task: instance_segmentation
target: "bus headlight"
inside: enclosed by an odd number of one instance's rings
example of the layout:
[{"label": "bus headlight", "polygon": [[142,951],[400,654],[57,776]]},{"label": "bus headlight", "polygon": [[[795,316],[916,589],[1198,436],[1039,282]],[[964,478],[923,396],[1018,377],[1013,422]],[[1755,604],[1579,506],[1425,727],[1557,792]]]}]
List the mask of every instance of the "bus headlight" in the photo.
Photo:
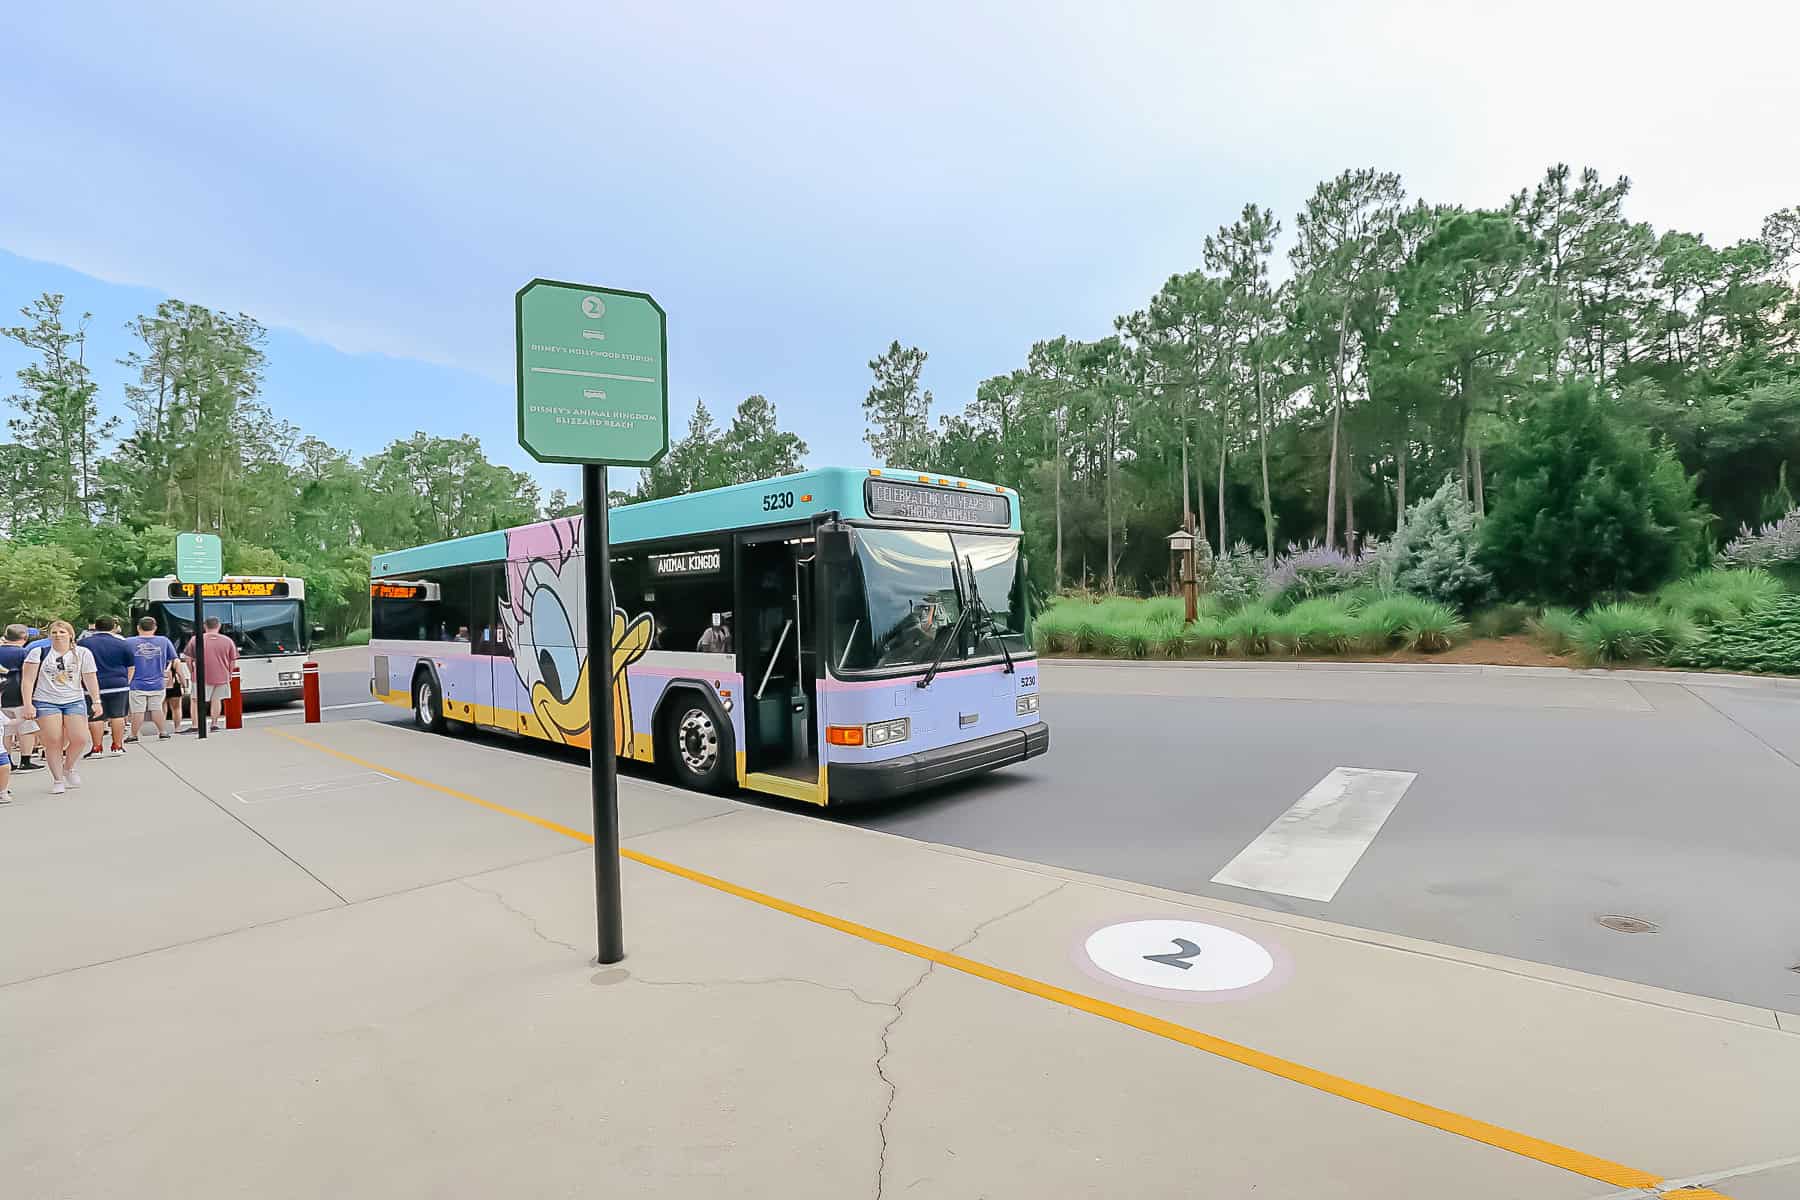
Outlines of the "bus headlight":
[{"label": "bus headlight", "polygon": [[1021,716],[1037,713],[1039,708],[1039,697],[1035,694],[1018,696],[1016,703],[1016,714]]},{"label": "bus headlight", "polygon": [[869,746],[886,745],[906,741],[910,734],[910,718],[900,718],[881,722],[865,725],[865,744]]}]

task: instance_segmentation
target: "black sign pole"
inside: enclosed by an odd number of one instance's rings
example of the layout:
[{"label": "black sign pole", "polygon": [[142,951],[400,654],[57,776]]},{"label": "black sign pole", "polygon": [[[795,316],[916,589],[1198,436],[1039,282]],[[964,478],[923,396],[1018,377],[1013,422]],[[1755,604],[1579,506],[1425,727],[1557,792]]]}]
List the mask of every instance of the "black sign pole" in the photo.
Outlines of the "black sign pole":
[{"label": "black sign pole", "polygon": [[624,957],[620,845],[617,804],[616,752],[613,738],[612,637],[611,589],[606,466],[582,465],[586,556],[584,567],[585,608],[588,637],[590,761],[590,783],[593,818],[598,963],[616,963]]},{"label": "black sign pole", "polygon": [[198,736],[203,739],[208,735],[209,714],[204,709],[205,685],[204,621],[203,586],[197,583],[192,585],[194,592],[194,638],[193,642],[195,669],[192,685],[193,694],[190,698],[193,713],[200,718],[198,725]]}]

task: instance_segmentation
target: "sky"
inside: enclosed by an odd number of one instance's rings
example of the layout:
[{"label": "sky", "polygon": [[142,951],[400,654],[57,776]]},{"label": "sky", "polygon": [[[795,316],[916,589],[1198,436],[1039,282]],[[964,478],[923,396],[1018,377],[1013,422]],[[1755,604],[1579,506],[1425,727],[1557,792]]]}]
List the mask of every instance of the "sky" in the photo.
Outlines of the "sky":
[{"label": "sky", "polygon": [[[118,405],[125,322],[167,295],[255,317],[270,328],[267,396],[277,413],[341,448],[364,454],[417,430],[479,436],[492,457],[578,493],[574,467],[536,467],[515,443],[512,295],[535,275],[651,292],[668,312],[672,436],[700,397],[722,421],[745,395],[761,391],[810,446],[809,463],[860,463],[868,361],[895,339],[924,347],[937,412],[961,410],[981,379],[1021,366],[1033,340],[1101,336],[1174,273],[1199,267],[1203,239],[1251,201],[1272,207],[1287,228],[1317,181],[1357,165],[1398,171],[1414,197],[1496,206],[1561,160],[1632,178],[1631,216],[1727,242],[1756,232],[1765,213],[1800,202],[1800,4],[1768,3],[1250,3],[625,5],[594,0],[362,0],[291,5],[90,3],[19,5],[0,37],[0,313],[50,288],[93,316],[88,351],[108,400]],[[0,343],[0,396],[23,359],[19,347]]]}]

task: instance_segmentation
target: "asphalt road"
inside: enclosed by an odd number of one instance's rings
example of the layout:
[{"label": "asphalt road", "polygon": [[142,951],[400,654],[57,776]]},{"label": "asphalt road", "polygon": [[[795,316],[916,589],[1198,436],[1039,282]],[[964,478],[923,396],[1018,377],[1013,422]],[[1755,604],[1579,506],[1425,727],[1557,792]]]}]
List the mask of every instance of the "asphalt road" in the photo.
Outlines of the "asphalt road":
[{"label": "asphalt road", "polygon": [[[1044,663],[1043,676],[1053,747],[1046,757],[910,801],[839,818],[888,832],[1791,1012],[1800,1009],[1800,690],[1701,686],[1572,675],[1554,678],[1428,670]],[[1417,774],[1328,902],[1215,883],[1212,877],[1338,767]],[[343,650],[326,659],[322,693],[328,719],[408,720],[403,711],[368,703],[366,660]],[[1656,932],[1620,933],[1598,923],[1605,915],[1638,918]],[[496,749],[535,751],[531,745],[495,736]]]}]

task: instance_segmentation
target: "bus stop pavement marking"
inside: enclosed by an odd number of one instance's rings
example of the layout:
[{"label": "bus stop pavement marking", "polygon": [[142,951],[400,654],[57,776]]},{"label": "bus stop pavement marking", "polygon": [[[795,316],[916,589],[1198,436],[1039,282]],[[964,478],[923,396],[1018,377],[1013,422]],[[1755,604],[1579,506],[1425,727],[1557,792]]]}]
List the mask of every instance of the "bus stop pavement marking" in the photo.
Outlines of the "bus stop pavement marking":
[{"label": "bus stop pavement marking", "polygon": [[[1349,1101],[1620,1188],[1653,1196],[1661,1193],[1662,1176],[1332,1074],[1118,1004],[1061,987],[810,908],[628,848],[620,848],[623,858],[738,898],[1025,994],[1108,1020]],[[395,770],[284,730],[270,729],[265,732],[356,765],[592,845],[591,834],[409,773]],[[1678,1193],[1686,1199],[1697,1195],[1692,1189]]]}]

